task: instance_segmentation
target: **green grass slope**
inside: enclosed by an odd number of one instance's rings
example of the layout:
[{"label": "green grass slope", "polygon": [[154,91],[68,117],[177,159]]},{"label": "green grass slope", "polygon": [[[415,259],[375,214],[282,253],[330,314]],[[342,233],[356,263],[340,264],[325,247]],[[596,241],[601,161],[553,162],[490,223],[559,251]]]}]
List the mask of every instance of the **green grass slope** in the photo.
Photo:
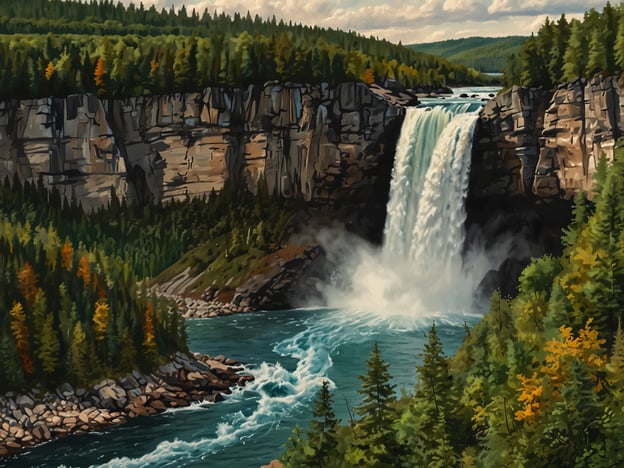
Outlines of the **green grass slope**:
[{"label": "green grass slope", "polygon": [[522,44],[527,38],[522,36],[509,36],[507,37],[473,37],[418,44],[407,45],[407,47],[420,52],[441,56],[453,62],[477,69],[482,72],[502,72],[508,58],[512,54],[518,54]]}]

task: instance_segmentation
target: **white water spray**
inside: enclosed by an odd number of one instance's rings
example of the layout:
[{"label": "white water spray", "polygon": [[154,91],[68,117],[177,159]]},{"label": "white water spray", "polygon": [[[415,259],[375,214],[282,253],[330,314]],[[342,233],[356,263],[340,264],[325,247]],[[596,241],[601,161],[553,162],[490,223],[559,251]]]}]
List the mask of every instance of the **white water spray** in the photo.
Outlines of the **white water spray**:
[{"label": "white water spray", "polygon": [[329,253],[340,251],[341,275],[348,278],[348,288],[327,287],[326,295],[330,306],[406,321],[427,319],[468,312],[476,286],[490,267],[488,261],[481,255],[469,256],[465,263],[461,257],[464,242],[465,200],[467,194],[473,134],[478,115],[470,111],[473,103],[428,109],[408,108],[397,150],[388,206],[384,245],[380,251],[354,243],[352,239],[346,242],[333,238],[325,243]]}]

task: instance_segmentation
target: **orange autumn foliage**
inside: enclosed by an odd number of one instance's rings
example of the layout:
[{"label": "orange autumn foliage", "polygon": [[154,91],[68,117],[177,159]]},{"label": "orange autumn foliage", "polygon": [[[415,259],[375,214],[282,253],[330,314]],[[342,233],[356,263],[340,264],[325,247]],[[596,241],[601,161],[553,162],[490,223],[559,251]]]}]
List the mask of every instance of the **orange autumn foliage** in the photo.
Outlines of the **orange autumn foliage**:
[{"label": "orange autumn foliage", "polygon": [[29,375],[33,373],[34,371],[32,359],[30,355],[29,332],[26,323],[26,316],[24,312],[22,304],[18,302],[14,302],[13,306],[9,312],[12,320],[10,325],[11,331],[20,360],[25,374]]},{"label": "orange autumn foliage", "polygon": [[104,80],[105,71],[104,66],[103,59],[99,56],[94,73],[94,81],[97,87],[99,88],[103,88],[105,83]]},{"label": "orange autumn foliage", "polygon": [[25,300],[28,307],[32,307],[38,290],[38,277],[30,263],[25,263],[20,269],[17,276],[18,282],[18,287]]},{"label": "orange autumn foliage", "polygon": [[84,255],[80,258],[77,272],[77,276],[83,280],[83,284],[86,289],[90,285],[91,279],[90,269],[88,259]]},{"label": "orange autumn foliage", "polygon": [[65,241],[62,247],[61,252],[61,265],[63,269],[67,270],[71,269],[73,262],[73,257],[74,249],[69,241]]},{"label": "orange autumn foliage", "polygon": [[371,68],[367,68],[364,73],[362,77],[362,81],[367,84],[373,84],[375,81],[375,76],[373,71]]},{"label": "orange autumn foliage", "polygon": [[544,390],[543,385],[539,384],[540,380],[535,371],[532,376],[527,378],[521,375],[517,376],[521,383],[520,390],[520,394],[518,397],[518,401],[522,402],[525,406],[520,410],[516,411],[515,415],[515,419],[519,421],[525,421],[529,423],[533,422],[540,408],[540,402],[539,400]]},{"label": "orange autumn foliage", "polygon": [[571,327],[561,326],[559,330],[561,339],[550,339],[544,348],[547,353],[542,366],[530,377],[526,377],[520,374],[516,376],[520,382],[518,401],[522,402],[523,408],[515,412],[515,419],[532,424],[542,405],[540,400],[546,384],[550,389],[553,400],[557,401],[561,399],[561,387],[569,380],[571,366],[574,360],[582,362],[593,376],[595,383],[594,391],[599,392],[603,389],[603,384],[599,377],[600,371],[607,364],[607,355],[601,347],[606,343],[606,339],[601,339],[597,330],[591,327],[593,319],[590,318],[583,329],[579,330],[578,336],[574,336]]},{"label": "orange autumn foliage", "polygon": [[45,79],[49,81],[52,77],[55,71],[54,64],[50,61],[47,66],[45,72]]}]

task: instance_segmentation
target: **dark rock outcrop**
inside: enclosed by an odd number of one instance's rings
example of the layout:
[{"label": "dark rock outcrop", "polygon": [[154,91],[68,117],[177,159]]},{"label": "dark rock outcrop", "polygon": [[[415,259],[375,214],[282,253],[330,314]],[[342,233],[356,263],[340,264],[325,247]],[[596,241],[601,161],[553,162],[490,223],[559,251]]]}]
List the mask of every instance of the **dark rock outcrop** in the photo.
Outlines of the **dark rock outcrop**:
[{"label": "dark rock outcrop", "polygon": [[574,194],[580,190],[591,191],[597,162],[603,153],[609,161],[613,160],[615,143],[624,130],[624,123],[621,117],[621,109],[624,105],[624,92],[617,77],[602,78],[597,76],[589,81],[583,78],[561,85],[553,94],[531,88],[514,87],[500,94],[486,105],[482,112],[475,140],[472,169],[471,190],[474,196],[503,195],[534,195],[535,200],[542,201],[573,198]]},{"label": "dark rock outcrop", "polygon": [[323,267],[324,257],[321,247],[317,245],[298,246],[288,245],[267,256],[267,265],[259,271],[252,273],[247,280],[233,290],[221,291],[214,287],[210,287],[202,293],[199,298],[190,298],[185,292],[197,280],[186,271],[175,277],[170,281],[154,287],[156,293],[174,299],[184,317],[206,318],[260,310],[274,310],[285,309],[305,304],[308,299],[318,298],[320,281],[324,274]]}]

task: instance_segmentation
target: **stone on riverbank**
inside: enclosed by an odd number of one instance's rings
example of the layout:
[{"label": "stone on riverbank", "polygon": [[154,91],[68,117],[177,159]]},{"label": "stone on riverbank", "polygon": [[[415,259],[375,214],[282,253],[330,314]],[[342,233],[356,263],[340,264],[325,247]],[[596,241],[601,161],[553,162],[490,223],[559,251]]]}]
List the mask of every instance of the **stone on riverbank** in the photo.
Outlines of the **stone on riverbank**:
[{"label": "stone on riverbank", "polygon": [[130,418],[155,414],[170,408],[186,407],[195,402],[215,402],[223,400],[222,393],[231,393],[231,387],[241,386],[252,380],[252,376],[238,374],[242,369],[240,363],[224,357],[213,358],[196,353],[191,356],[177,352],[172,361],[150,374],[143,374],[137,371],[115,380],[105,379],[89,390],[75,389],[68,383],[61,385],[55,392],[41,395],[34,391],[20,395],[10,392],[0,398],[0,457],[15,455],[25,448],[68,435],[83,433],[126,422]]}]

